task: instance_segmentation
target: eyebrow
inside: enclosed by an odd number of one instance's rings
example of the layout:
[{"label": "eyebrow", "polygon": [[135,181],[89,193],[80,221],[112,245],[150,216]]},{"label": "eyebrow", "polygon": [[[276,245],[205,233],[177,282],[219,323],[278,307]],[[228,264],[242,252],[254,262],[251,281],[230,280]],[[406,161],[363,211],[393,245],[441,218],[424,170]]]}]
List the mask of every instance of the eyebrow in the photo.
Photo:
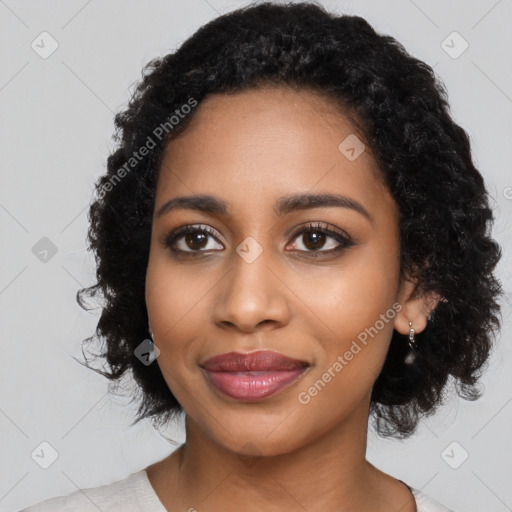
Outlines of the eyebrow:
[{"label": "eyebrow", "polygon": [[[337,194],[321,193],[323,194],[296,194],[279,198],[275,206],[275,211],[278,216],[282,216],[293,211],[324,207],[339,207],[354,210],[373,222],[372,217],[362,204],[351,198]],[[229,216],[229,203],[212,195],[179,196],[169,200],[160,207],[157,212],[157,218],[172,211],[188,209],[225,216]]]}]

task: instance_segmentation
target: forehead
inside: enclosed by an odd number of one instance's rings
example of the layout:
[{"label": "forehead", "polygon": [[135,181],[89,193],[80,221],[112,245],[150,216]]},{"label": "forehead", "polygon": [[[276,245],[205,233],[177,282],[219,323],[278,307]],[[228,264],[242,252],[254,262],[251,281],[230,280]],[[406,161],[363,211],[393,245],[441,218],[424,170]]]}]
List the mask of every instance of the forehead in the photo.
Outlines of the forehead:
[{"label": "forehead", "polygon": [[199,105],[189,126],[180,136],[169,143],[164,153],[157,190],[157,202],[177,195],[207,193],[227,198],[229,202],[245,204],[251,200],[260,205],[284,194],[311,192],[336,192],[355,196],[369,207],[378,207],[391,201],[374,160],[356,128],[333,101],[312,91],[283,88],[267,88],[244,91],[233,94],[217,94],[209,96]]}]

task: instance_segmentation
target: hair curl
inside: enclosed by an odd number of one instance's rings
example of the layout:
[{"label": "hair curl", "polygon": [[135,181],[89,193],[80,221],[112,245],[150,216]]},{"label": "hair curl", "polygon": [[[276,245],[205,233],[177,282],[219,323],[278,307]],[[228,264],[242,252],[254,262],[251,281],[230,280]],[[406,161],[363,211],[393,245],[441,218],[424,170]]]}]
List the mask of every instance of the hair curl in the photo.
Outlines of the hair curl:
[{"label": "hair curl", "polygon": [[[283,5],[263,3],[235,10],[204,25],[174,52],[148,62],[126,110],[115,115],[117,149],[107,158],[107,173],[96,181],[96,196],[90,207],[88,241],[95,256],[97,284],[78,291],[77,300],[85,310],[84,297],[101,296],[104,302],[95,335],[83,341],[102,340],[107,347],[99,356],[108,362],[109,372],[91,368],[109,378],[112,384],[130,370],[138,387],[133,394],[140,400],[135,422],[151,417],[155,424],[165,424],[182,409],[166,383],[157,364],[143,365],[133,352],[149,332],[145,296],[145,276],[148,260],[155,188],[164,149],[168,141],[186,129],[196,110],[184,116],[182,107],[193,97],[198,104],[210,93],[232,93],[262,86],[285,86],[300,90],[311,89],[329,97],[357,124],[399,209],[400,270],[418,279],[417,293],[436,292],[443,296],[425,330],[417,335],[416,361],[408,366],[404,361],[408,347],[406,337],[394,331],[385,363],[371,394],[371,417],[380,436],[406,437],[415,431],[420,416],[432,413],[443,400],[448,377],[453,376],[459,396],[472,401],[482,395],[476,384],[492,347],[492,336],[500,327],[498,297],[503,289],[492,273],[501,256],[501,248],[489,235],[493,217],[483,179],[473,164],[468,135],[450,116],[446,90],[429,65],[412,57],[394,37],[378,34],[362,17],[331,14],[312,2]],[[154,129],[180,113],[180,123],[157,142]],[[132,159],[139,149],[148,144],[149,136],[157,144],[135,165]],[[129,163],[135,168],[129,172],[118,172]]]}]

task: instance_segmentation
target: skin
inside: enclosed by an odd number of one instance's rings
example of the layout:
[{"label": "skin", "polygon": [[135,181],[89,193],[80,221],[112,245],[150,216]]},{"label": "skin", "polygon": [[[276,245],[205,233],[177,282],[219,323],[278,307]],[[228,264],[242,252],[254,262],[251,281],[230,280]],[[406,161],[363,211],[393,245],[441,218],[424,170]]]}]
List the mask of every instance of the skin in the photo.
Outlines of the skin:
[{"label": "skin", "polygon": [[[331,101],[311,91],[294,91],[283,88],[259,88],[232,95],[212,95],[201,102],[189,127],[166,148],[157,187],[146,286],[146,300],[150,327],[160,354],[157,360],[168,386],[186,412],[186,443],[168,457],[146,469],[152,486],[167,510],[230,511],[386,511],[415,512],[414,497],[402,483],[370,464],[365,457],[371,389],[384,363],[393,329],[408,335],[410,320],[417,333],[425,328],[429,312],[437,303],[438,297],[413,297],[414,281],[400,278],[398,212],[395,202],[379,178],[379,172],[368,149],[352,162],[337,147],[356,129]],[[199,364],[211,356],[231,351],[249,352],[269,348],[312,365],[293,385],[264,400],[251,403],[230,399],[211,386]],[[298,395],[312,386],[350,347],[359,334],[372,325],[398,301],[401,308],[307,405],[299,402]],[[371,219],[350,208],[326,206],[294,210],[278,217],[273,207],[281,196],[308,193],[335,193],[350,197],[365,207]],[[171,198],[207,193],[229,203],[228,215],[181,208],[159,216],[156,211]],[[164,244],[166,237],[180,226],[202,224],[212,227],[214,234],[187,244],[184,235],[175,246],[189,252],[180,257]],[[309,221],[321,222],[321,226],[346,232],[354,244],[334,254],[324,253],[341,242],[315,228],[320,240],[316,246],[304,235],[295,236]],[[254,237],[263,252],[250,264],[235,251],[247,237]]]}]

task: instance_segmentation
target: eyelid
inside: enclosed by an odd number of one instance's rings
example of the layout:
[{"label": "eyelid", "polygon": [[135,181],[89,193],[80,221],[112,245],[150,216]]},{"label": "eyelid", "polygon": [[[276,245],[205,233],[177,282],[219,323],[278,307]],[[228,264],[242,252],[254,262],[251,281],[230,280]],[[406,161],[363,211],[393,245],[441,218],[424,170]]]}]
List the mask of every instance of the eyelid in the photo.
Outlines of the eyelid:
[{"label": "eyelid", "polygon": [[307,254],[313,257],[325,256],[335,254],[356,244],[348,233],[342,229],[333,227],[321,221],[310,221],[297,229],[292,236],[291,240],[285,245],[287,246],[304,233],[317,231],[324,233],[327,237],[332,238],[338,243],[337,247],[331,249],[323,250],[322,249],[305,251],[306,250],[295,250],[299,254]]},{"label": "eyelid", "polygon": [[321,221],[309,221],[296,229],[292,235],[292,241],[299,235],[305,232],[310,231],[317,229],[325,233],[329,236],[336,235],[342,238],[347,240],[351,240],[350,235],[345,231],[337,227],[333,227],[326,223]]},{"label": "eyelid", "polygon": [[[188,233],[205,232],[211,237],[215,239],[220,245],[225,245],[216,234],[218,232],[214,228],[206,224],[198,223],[200,224],[186,224],[175,229],[165,236],[162,243],[171,250],[178,252],[185,253],[196,254],[205,253],[211,251],[185,251],[178,249],[174,249],[172,246],[179,238]],[[219,252],[219,250],[215,250],[214,252]]]},{"label": "eyelid", "polygon": [[[309,231],[313,231],[317,230],[323,233],[328,237],[335,239],[338,244],[337,248],[325,250],[311,250],[307,251],[301,250],[294,251],[300,253],[323,255],[331,254],[355,245],[350,235],[345,231],[339,228],[332,227],[326,223],[321,221],[309,221],[296,229],[290,239],[285,246],[287,246],[301,235]],[[163,244],[172,251],[181,253],[196,254],[215,252],[222,252],[218,249],[205,251],[206,250],[184,250],[171,247],[179,238],[188,233],[205,232],[223,246],[225,245],[216,234],[218,230],[206,224],[198,223],[200,224],[187,224],[174,229],[171,233],[164,237]]]}]

